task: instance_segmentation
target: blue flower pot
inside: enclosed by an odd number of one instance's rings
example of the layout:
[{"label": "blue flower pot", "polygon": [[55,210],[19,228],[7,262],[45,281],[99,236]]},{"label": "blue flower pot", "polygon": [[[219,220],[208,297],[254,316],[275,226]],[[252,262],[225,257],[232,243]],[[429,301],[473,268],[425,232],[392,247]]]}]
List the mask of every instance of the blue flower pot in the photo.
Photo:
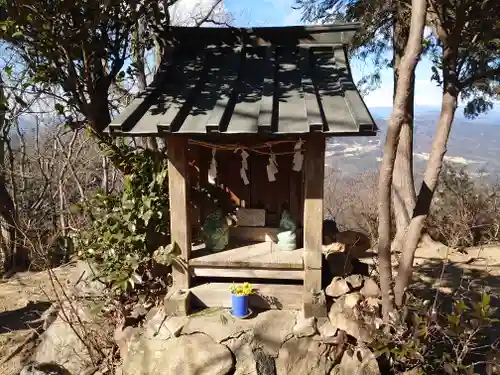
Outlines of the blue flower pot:
[{"label": "blue flower pot", "polygon": [[248,307],[248,295],[242,296],[240,296],[232,294],[232,313],[235,317],[239,317],[241,318],[247,316],[249,312]]}]

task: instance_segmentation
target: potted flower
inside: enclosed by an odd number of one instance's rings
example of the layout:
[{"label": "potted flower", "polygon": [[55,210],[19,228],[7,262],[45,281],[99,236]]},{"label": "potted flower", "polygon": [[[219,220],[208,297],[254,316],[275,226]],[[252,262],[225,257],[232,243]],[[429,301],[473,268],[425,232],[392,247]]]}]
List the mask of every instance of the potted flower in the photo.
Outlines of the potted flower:
[{"label": "potted flower", "polygon": [[248,296],[253,293],[253,286],[247,282],[242,283],[244,284],[237,285],[233,284],[230,288],[230,291],[232,295],[232,313],[235,317],[239,318],[243,318],[248,316],[250,312],[248,308]]}]

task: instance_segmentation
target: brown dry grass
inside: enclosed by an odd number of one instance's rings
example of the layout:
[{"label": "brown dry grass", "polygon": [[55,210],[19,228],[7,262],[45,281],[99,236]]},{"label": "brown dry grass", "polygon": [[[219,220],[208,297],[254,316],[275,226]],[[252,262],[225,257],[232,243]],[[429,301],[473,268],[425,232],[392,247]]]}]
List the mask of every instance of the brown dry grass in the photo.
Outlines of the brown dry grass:
[{"label": "brown dry grass", "polygon": [[[441,174],[439,185],[432,204],[431,213],[427,221],[428,231],[434,239],[450,247],[462,248],[500,243],[500,184],[487,181],[483,176],[475,177],[469,174],[465,170],[446,165]],[[377,207],[378,191],[378,172],[372,172],[346,177],[340,172],[330,171],[326,174],[325,187],[325,216],[335,219],[340,230],[357,230],[367,235],[374,244],[377,240],[378,211]]]}]

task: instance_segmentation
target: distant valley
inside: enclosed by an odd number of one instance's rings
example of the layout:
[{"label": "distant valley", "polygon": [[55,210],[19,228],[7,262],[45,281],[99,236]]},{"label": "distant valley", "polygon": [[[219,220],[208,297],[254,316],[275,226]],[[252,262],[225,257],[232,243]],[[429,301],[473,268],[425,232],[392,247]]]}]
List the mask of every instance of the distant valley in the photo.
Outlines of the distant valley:
[{"label": "distant valley", "polygon": [[[463,109],[459,107],[452,129],[445,159],[448,163],[465,167],[471,173],[487,172],[492,179],[500,174],[500,110],[497,106],[494,110],[473,120],[466,119],[463,114]],[[328,167],[339,172],[344,176],[351,176],[355,174],[377,170],[382,154],[382,148],[387,127],[387,120],[391,113],[392,108],[378,107],[370,110],[380,130],[376,137],[342,137],[332,138],[327,141],[326,163]],[[414,143],[415,147],[414,164],[417,173],[423,171],[431,148],[435,130],[440,111],[440,107],[417,107],[415,118],[415,132]]]}]

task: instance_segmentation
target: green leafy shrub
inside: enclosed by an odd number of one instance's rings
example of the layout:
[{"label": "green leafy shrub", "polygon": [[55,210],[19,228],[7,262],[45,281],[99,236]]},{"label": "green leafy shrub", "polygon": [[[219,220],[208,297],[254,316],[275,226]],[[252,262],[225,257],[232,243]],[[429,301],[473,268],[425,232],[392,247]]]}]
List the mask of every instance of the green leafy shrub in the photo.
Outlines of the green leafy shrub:
[{"label": "green leafy shrub", "polygon": [[153,278],[151,273],[154,251],[165,250],[170,242],[169,202],[167,174],[167,159],[165,155],[148,150],[137,152],[130,150],[127,154],[127,172],[124,178],[123,191],[118,195],[106,195],[98,192],[83,208],[93,219],[89,229],[76,234],[75,241],[79,256],[93,261],[99,268],[100,277],[113,288],[125,292]]},{"label": "green leafy shrub", "polygon": [[416,368],[420,370],[419,374],[456,375],[472,375],[478,373],[480,366],[488,365],[484,358],[493,346],[487,333],[498,327],[499,320],[494,317],[495,309],[491,305],[491,297],[487,290],[483,290],[473,298],[462,296],[454,301],[451,312],[446,313],[437,311],[435,306],[428,307],[420,301],[409,303],[407,312],[400,323],[385,326],[386,335],[382,335],[372,344],[372,348],[377,356],[385,359],[389,362],[393,373],[397,374]]}]

